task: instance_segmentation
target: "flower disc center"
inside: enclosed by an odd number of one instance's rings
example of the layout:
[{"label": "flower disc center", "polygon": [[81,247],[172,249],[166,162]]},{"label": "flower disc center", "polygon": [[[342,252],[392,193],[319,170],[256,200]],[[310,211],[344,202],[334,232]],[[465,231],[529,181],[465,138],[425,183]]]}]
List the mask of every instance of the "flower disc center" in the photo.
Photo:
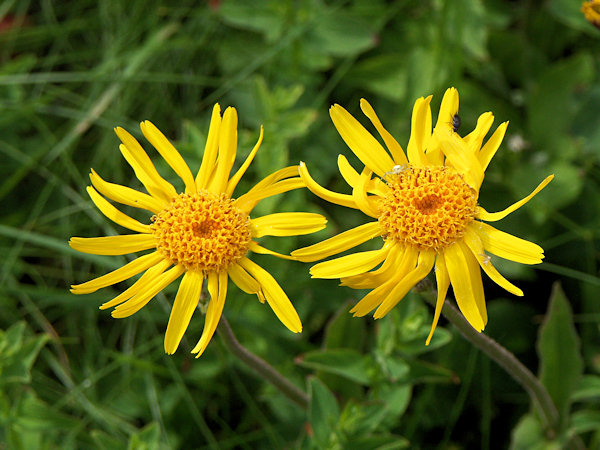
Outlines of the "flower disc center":
[{"label": "flower disc center", "polygon": [[462,237],[467,226],[474,218],[477,201],[476,192],[466,184],[460,174],[450,167],[440,166],[438,167],[410,167],[398,173],[391,172],[385,178],[390,191],[380,202],[380,211],[379,222],[383,229],[385,237],[403,244],[423,249],[439,250],[451,244]]},{"label": "flower disc center", "polygon": [[218,195],[205,191],[192,194],[184,193],[175,198],[166,208],[153,217],[152,230],[157,239],[157,249],[163,256],[174,264],[181,264],[188,270],[211,272],[221,272],[245,256],[251,243],[250,220],[247,213],[234,206],[233,201],[224,194]]}]

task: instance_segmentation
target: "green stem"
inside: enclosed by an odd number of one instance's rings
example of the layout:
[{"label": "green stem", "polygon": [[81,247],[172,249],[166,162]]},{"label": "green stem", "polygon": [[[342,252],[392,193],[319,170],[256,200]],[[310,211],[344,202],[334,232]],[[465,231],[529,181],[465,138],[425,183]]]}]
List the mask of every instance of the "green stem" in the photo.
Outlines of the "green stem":
[{"label": "green stem", "polygon": [[217,329],[220,335],[228,349],[245,364],[274,386],[287,397],[299,405],[304,409],[308,409],[309,403],[309,397],[275,369],[265,361],[251,352],[241,345],[235,336],[228,322],[222,315]]},{"label": "green stem", "polygon": [[[522,386],[529,395],[539,412],[544,425],[550,437],[555,437],[559,421],[559,414],[550,396],[545,388],[530,370],[526,367],[510,352],[488,336],[475,330],[458,310],[447,299],[441,312],[459,331],[469,342],[482,351],[502,368],[516,381]],[[435,296],[427,295],[427,299],[430,303],[435,304]]]}]

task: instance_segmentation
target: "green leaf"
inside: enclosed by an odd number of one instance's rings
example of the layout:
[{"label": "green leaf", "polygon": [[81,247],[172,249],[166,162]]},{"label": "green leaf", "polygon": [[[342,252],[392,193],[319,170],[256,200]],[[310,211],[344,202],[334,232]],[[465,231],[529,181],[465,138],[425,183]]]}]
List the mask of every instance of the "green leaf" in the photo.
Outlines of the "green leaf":
[{"label": "green leaf", "polygon": [[574,413],[571,418],[571,423],[569,427],[570,430],[577,434],[586,433],[584,432],[595,431],[600,430],[600,411],[596,410],[582,410]]},{"label": "green leaf", "polygon": [[324,346],[329,349],[336,348],[340,349],[345,348],[354,349],[360,352],[363,348],[365,343],[366,327],[366,322],[363,320],[359,320],[348,313],[350,302],[346,302],[336,313],[334,317],[328,323],[325,330]]},{"label": "green leaf", "polygon": [[546,450],[547,443],[544,438],[542,426],[536,417],[531,414],[526,414],[519,422],[512,432],[510,450]]},{"label": "green leaf", "polygon": [[306,353],[297,361],[300,365],[325,372],[337,374],[363,385],[368,385],[377,368],[372,358],[350,349],[329,349],[325,350],[319,350]]},{"label": "green leaf", "polygon": [[309,420],[311,424],[315,439],[321,447],[327,447],[335,434],[340,415],[339,407],[334,396],[325,385],[316,376],[309,379],[309,394],[310,398],[309,413]]},{"label": "green leaf", "polygon": [[587,400],[600,397],[600,376],[592,375],[584,375],[581,379],[571,397],[573,401]]},{"label": "green leaf", "polygon": [[129,450],[155,450],[159,448],[160,442],[160,426],[156,423],[151,423],[136,433],[131,436],[128,447]]},{"label": "green leaf", "polygon": [[583,362],[580,353],[579,339],[574,326],[572,314],[569,303],[559,284],[555,283],[551,294],[549,307],[540,330],[537,346],[540,362],[540,373],[539,378],[546,388],[556,406],[562,420],[565,420],[568,414],[572,394],[581,378],[583,367]]}]

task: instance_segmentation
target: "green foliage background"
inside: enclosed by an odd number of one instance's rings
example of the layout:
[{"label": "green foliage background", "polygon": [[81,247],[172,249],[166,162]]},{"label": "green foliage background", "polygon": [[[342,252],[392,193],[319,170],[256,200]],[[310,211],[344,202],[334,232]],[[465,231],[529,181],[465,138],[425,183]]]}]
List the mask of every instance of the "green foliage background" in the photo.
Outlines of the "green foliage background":
[{"label": "green foliage background", "polygon": [[[11,0],[0,3],[0,329],[0,448],[151,448],[557,448],[600,445],[600,310],[597,248],[600,217],[600,32],[583,19],[578,1],[429,0],[420,2],[285,0],[260,1],[160,2],[151,0],[66,2]],[[90,166],[111,182],[141,187],[120,155],[112,128],[119,124],[140,138],[138,122],[149,118],[172,139],[194,171],[198,169],[213,103],[237,107],[240,118],[239,160],[243,160],[264,124],[265,141],[239,192],[283,165],[306,161],[316,179],[332,189],[347,192],[334,163],[339,152],[356,162],[330,122],[327,107],[339,102],[364,123],[358,100],[365,96],[402,146],[408,142],[412,105],[417,97],[433,94],[434,119],[444,90],[453,85],[460,91],[462,131],[473,129],[479,114],[492,110],[498,123],[511,121],[505,141],[488,170],[480,202],[489,211],[500,210],[530,192],[550,172],[557,178],[526,207],[499,223],[498,228],[543,245],[547,260],[535,268],[497,261],[500,269],[526,292],[516,299],[485,280],[490,319],[486,332],[519,357],[546,385],[561,413],[561,428],[555,436],[545,435],[525,391],[442,320],[430,347],[423,346],[433,311],[417,294],[411,294],[384,320],[354,319],[346,312],[364,293],[337,286],[335,281],[309,280],[308,265],[255,256],[285,287],[303,321],[304,333],[292,336],[264,304],[232,287],[224,311],[239,340],[312,396],[309,411],[303,411],[233,358],[216,335],[203,357],[196,361],[189,352],[202,332],[203,319],[196,314],[176,355],[165,356],[162,341],[176,286],[166,290],[135,316],[119,321],[97,307],[117,294],[127,283],[76,298],[67,288],[120,266],[126,259],[78,254],[67,246],[68,237],[122,233],[101,216],[84,193]],[[266,242],[284,253],[360,224],[365,217],[322,202],[306,191],[297,191],[260,203],[259,212],[314,211],[328,216],[328,228],[316,235]],[[166,164],[144,143],[163,176],[176,180]]]}]

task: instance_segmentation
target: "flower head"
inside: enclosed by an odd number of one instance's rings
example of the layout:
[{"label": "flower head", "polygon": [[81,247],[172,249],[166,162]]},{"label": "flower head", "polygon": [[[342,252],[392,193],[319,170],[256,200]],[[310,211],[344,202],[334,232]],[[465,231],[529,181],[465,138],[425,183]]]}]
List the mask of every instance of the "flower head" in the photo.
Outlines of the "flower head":
[{"label": "flower head", "polygon": [[[122,128],[115,130],[121,141],[120,150],[149,194],[105,181],[92,169],[90,176],[92,184],[87,190],[93,202],[107,217],[136,234],[91,238],[72,237],[69,244],[80,252],[104,255],[122,255],[151,249],[154,250],[105,275],[82,284],[72,286],[72,293],[85,294],[112,285],[144,272],[138,280],[118,296],[102,305],[101,309],[115,307],[112,316],[118,318],[128,317],[138,311],[165,287],[183,275],[172,309],[165,336],[164,347],[168,354],[175,352],[198,304],[205,278],[210,296],[202,336],[192,351],[200,356],[206,348],[215,331],[224,307],[229,277],[242,291],[257,295],[261,302],[267,302],[284,325],[294,332],[301,332],[301,321],[287,296],[272,276],[248,257],[249,251],[293,259],[262,247],[253,239],[265,236],[290,236],[311,233],[324,228],[326,221],[321,215],[308,213],[277,213],[255,218],[250,217],[252,210],[261,199],[304,186],[296,166],[287,167],[268,176],[243,195],[233,199],[233,191],[256,155],[263,138],[262,127],[257,143],[239,169],[230,177],[237,151],[237,111],[229,107],[222,116],[218,103],[214,108],[200,170],[195,178],[179,153],[161,132],[149,120],[141,123],[142,133],[185,184],[185,191],[180,193],[167,181],[159,175],[147,154],[135,138]],[[118,210],[106,198],[122,204],[146,210],[153,214],[149,224],[142,223]]]},{"label": "flower head", "polygon": [[459,307],[467,320],[479,332],[488,323],[480,268],[496,283],[513,294],[521,296],[523,292],[507,280],[495,269],[487,253],[525,264],[540,264],[544,251],[537,245],[498,230],[485,223],[501,219],[526,203],[550,182],[553,176],[547,177],[531,194],[501,212],[489,213],[477,203],[485,169],[502,142],[508,123],[501,124],[484,145],[483,141],[493,122],[493,115],[489,112],[481,115],[473,132],[462,138],[457,132],[458,92],[453,88],[446,91],[433,133],[430,105],[431,97],[417,99],[413,109],[411,134],[405,154],[400,145],[383,126],[370,104],[362,98],[361,109],[377,130],[387,147],[387,151],[355,118],[337,104],[330,109],[331,118],[342,138],[365,166],[359,175],[342,154],[338,158],[338,166],[342,176],[352,189],[352,195],[336,193],[322,187],[312,179],[304,163],[300,163],[300,174],[312,192],[330,202],[360,210],[375,220],[317,244],[292,252],[292,256],[305,262],[315,261],[347,250],[378,236],[384,240],[381,249],[352,254],[317,264],[311,268],[312,276],[318,278],[340,278],[343,285],[359,289],[373,289],[350,310],[356,316],[363,316],[375,309],[374,318],[382,318],[421,280],[434,268],[438,291],[434,320],[427,341],[428,345],[436,326],[447,291],[451,283]]},{"label": "flower head", "polygon": [[600,28],[600,0],[589,0],[582,3],[581,11],[582,11],[587,21],[598,28]]}]

